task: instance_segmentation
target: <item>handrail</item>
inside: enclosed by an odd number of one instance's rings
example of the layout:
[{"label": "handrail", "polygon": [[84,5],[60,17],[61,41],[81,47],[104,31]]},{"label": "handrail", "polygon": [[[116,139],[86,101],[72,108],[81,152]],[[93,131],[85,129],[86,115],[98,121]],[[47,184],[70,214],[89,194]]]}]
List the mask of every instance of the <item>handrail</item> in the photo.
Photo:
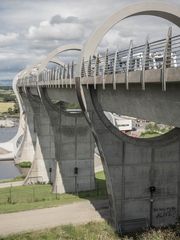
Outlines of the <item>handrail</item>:
[{"label": "handrail", "polygon": [[[180,35],[173,36],[169,33],[168,29],[168,38],[155,41],[151,42],[148,42],[148,57],[147,54],[147,40],[144,45],[137,46],[133,47],[131,43],[129,49],[121,50],[117,50],[110,54],[108,50],[103,54],[96,53],[96,56],[89,56],[89,61],[83,61],[81,64],[81,78],[84,84],[86,82],[88,88],[88,79],[92,77],[93,81],[94,88],[96,88],[97,81],[102,81],[103,89],[105,89],[106,80],[106,76],[112,74],[113,82],[113,89],[116,89],[116,74],[121,73],[125,73],[125,77],[126,89],[128,89],[128,80],[129,72],[138,71],[142,71],[142,89],[145,89],[145,71],[152,69],[162,69],[162,89],[166,90],[167,73],[166,69],[180,67]],[[18,79],[17,85],[20,87],[41,85],[52,86],[61,86],[72,87],[72,84],[75,84],[76,71],[78,64],[71,62],[72,63],[62,66],[58,66],[58,68],[44,69],[38,76],[36,72],[34,72],[26,76]],[[172,44],[168,44],[169,41]]]}]

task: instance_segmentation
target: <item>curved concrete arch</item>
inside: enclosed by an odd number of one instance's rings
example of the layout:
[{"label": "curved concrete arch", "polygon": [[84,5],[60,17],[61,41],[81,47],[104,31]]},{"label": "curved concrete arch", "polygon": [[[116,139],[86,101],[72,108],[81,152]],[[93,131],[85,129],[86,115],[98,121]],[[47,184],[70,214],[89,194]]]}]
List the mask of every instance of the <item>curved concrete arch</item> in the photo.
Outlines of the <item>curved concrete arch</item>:
[{"label": "curved concrete arch", "polygon": [[[64,66],[64,63],[58,58],[55,56],[59,53],[70,50],[76,50],[81,51],[82,47],[78,45],[66,45],[68,46],[63,46],[59,48],[56,49],[49,54],[48,57],[44,58],[42,61],[35,64],[25,69],[22,73],[20,77],[21,78],[23,78],[31,74],[38,76],[38,72],[39,73],[44,70],[49,62],[55,63],[61,66]],[[38,136],[35,136],[36,141],[34,148],[34,155],[36,160],[36,154],[39,154],[39,149],[44,146],[40,144],[42,144],[42,143],[39,138],[36,138]],[[40,90],[38,84],[37,87],[37,93],[39,96],[39,100],[41,103],[42,99],[42,98]],[[36,114],[36,109],[33,105],[33,104],[34,103],[30,104],[30,107],[32,107],[33,114],[37,115]],[[36,168],[36,164],[33,164],[31,170],[33,170]],[[31,139],[33,136],[33,132],[29,134],[27,134],[27,136],[31,136]],[[27,89],[27,93],[25,89],[24,90],[28,95],[28,91]],[[31,132],[28,128],[27,131],[27,132]],[[28,173],[31,175],[31,172]],[[38,82],[38,78],[37,76],[37,80]],[[47,180],[46,177],[45,179]],[[33,102],[33,100],[31,101]],[[58,176],[59,178],[59,175]]]},{"label": "curved concrete arch", "polygon": [[[21,78],[25,77],[25,76],[30,74],[34,68],[38,68],[40,66],[41,62],[39,62],[37,63],[32,65],[19,72],[13,79],[12,85],[14,93],[15,93],[18,103],[20,109],[20,113],[18,130],[16,134],[12,139],[7,142],[4,142],[0,144],[0,147],[10,152],[2,156],[3,159],[11,159],[15,158],[15,163],[16,161],[16,157],[18,157],[18,154],[22,147],[24,139],[25,139],[25,132],[27,131],[26,126],[26,119],[24,109],[21,98],[20,98],[18,90],[17,92],[17,87],[18,79]],[[50,60],[50,62],[55,63],[59,65],[64,66],[64,63],[59,60],[60,59],[54,58]],[[21,142],[20,142],[17,147],[17,143],[21,137],[23,137],[22,138]],[[1,160],[1,155],[0,158]]]},{"label": "curved concrete arch", "polygon": [[26,76],[27,75],[29,75],[34,68],[39,67],[37,66],[41,63],[39,61],[38,63],[31,65],[23,70],[20,75],[20,78],[22,78]]},{"label": "curved concrete arch", "polygon": [[56,57],[57,54],[61,53],[66,51],[73,50],[81,51],[82,49],[82,45],[76,44],[69,44],[71,45],[66,45],[59,47],[55,49],[51,52],[48,55],[48,56],[41,61],[35,64],[34,64],[27,68],[22,71],[20,77],[24,77],[25,75],[29,75],[35,67],[36,69],[37,67],[38,73],[42,72],[49,62],[55,63],[59,65],[64,66],[64,63],[57,58]]},{"label": "curved concrete arch", "polygon": [[[43,61],[43,60],[39,62],[35,64],[34,64],[29,67],[25,69],[21,72],[20,77],[25,77],[25,76],[30,74],[34,68],[37,68],[37,71],[41,65]],[[54,58],[53,56],[53,58],[49,60],[49,62],[57,64],[61,66],[64,66],[64,63],[57,58]],[[44,61],[46,59],[45,57]]]},{"label": "curved concrete arch", "polygon": [[[20,118],[18,130],[16,134],[10,141],[1,143],[0,146],[0,147],[9,151],[9,153],[5,155],[2,156],[3,159],[12,159],[15,157],[21,146],[21,144],[23,141],[22,139],[21,142],[17,147],[17,142],[24,133],[25,129],[25,118],[22,103],[19,94],[17,90],[17,85],[18,79],[23,72],[24,71],[22,71],[17,74],[16,75],[13,79],[12,85],[14,93],[15,93],[18,103],[20,110]],[[0,158],[1,160],[1,156]]]},{"label": "curved concrete arch", "polygon": [[[89,89],[86,89],[81,83],[81,79],[80,77],[76,79],[76,89],[79,102],[88,123],[92,131],[101,156],[107,181],[107,190],[109,195],[111,218],[113,224],[118,231],[120,224],[119,223],[125,218],[124,213],[123,204],[120,200],[125,192],[123,187],[121,190],[121,195],[119,195],[119,182],[123,182],[124,176],[122,173],[122,164],[125,159],[126,151],[128,144],[132,147],[129,151],[133,152],[136,147],[135,140],[129,138],[121,134],[120,136],[116,129],[109,123],[103,112],[102,108],[95,109],[97,106],[97,99],[94,99]],[[95,32],[88,40],[85,44],[81,56],[81,64],[83,59],[88,60],[95,52],[98,45],[105,34],[116,24],[122,20],[132,16],[141,15],[148,15],[157,16],[168,20],[180,27],[180,6],[171,4],[171,5],[160,2],[149,2],[143,3],[131,4],[130,6],[123,8],[105,21],[105,23],[99,28]],[[165,141],[169,139],[172,140],[169,136],[175,137],[175,141],[179,139],[179,129],[175,129],[161,138],[151,139],[149,143],[143,140],[139,140],[136,142],[143,157],[144,146],[141,145],[151,144],[161,140]],[[151,150],[151,157],[155,155],[153,147]],[[114,151],[115,153],[114,157],[111,156]],[[95,103],[93,108],[93,99]],[[123,176],[120,180],[119,176]],[[124,143],[122,139],[125,139]],[[122,155],[122,161],[120,160]],[[116,158],[116,161],[112,160]],[[119,170],[117,169],[119,164]]]},{"label": "curved concrete arch", "polygon": [[116,24],[124,19],[134,16],[144,15],[148,15],[160,17],[170,21],[171,22],[180,27],[180,5],[174,4],[168,4],[163,2],[153,1],[148,1],[150,2],[132,4],[123,8],[108,18],[101,26],[101,27],[96,30],[91,36],[85,44],[82,52],[82,56],[81,61],[83,58],[88,59],[89,56],[94,54],[97,47],[100,42],[106,33]]},{"label": "curved concrete arch", "polygon": [[52,63],[58,64],[59,65],[63,67],[64,65],[64,63],[57,58],[56,57],[51,60],[49,61]]},{"label": "curved concrete arch", "polygon": [[81,51],[82,50],[82,46],[78,44],[69,44],[71,45],[66,45],[59,47],[55,49],[51,52],[48,55],[41,63],[39,70],[38,68],[38,73],[42,72],[49,62],[52,61],[53,58],[58,54],[66,51],[73,50]]},{"label": "curved concrete arch", "polygon": [[106,116],[100,103],[99,102],[97,95],[97,91],[95,91],[93,87],[90,86],[90,93],[92,101],[93,106],[95,110],[102,122],[111,132],[115,137],[127,142],[128,143],[133,144],[139,146],[147,146],[151,144],[155,148],[171,142],[175,139],[177,139],[180,134],[180,128],[174,128],[171,130],[159,136],[147,138],[136,138],[132,137],[121,131],[111,123],[109,119]]},{"label": "curved concrete arch", "polygon": [[15,93],[18,103],[20,111],[20,117],[19,115],[20,120],[19,121],[19,125],[17,133],[13,139],[12,138],[14,152],[14,156],[15,158],[18,153],[18,152],[20,149],[23,142],[23,139],[21,142],[19,146],[17,148],[17,142],[22,135],[24,139],[24,133],[26,126],[26,122],[25,118],[24,109],[22,103],[22,101],[20,97],[19,93],[17,89],[17,84],[19,76],[22,74],[22,70],[21,72],[17,74],[13,80],[13,85],[12,83],[13,89],[13,90]]}]

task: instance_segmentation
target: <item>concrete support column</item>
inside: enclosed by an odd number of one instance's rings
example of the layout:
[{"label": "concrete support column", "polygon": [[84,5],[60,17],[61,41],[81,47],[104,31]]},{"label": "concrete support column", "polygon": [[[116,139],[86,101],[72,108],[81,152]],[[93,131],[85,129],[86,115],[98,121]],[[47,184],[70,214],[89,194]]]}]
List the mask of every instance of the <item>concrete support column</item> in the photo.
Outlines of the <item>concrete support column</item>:
[{"label": "concrete support column", "polygon": [[[48,96],[47,89],[43,88],[44,89],[40,89],[41,95],[42,100],[50,119],[54,134],[55,154],[58,165],[57,166],[57,173],[59,170],[61,177],[62,187],[57,187],[58,192],[62,192],[63,190],[66,192],[75,192],[82,191],[91,190],[95,188],[94,175],[94,141],[91,132],[87,123],[81,111],[75,109],[70,111],[64,107],[64,105],[60,102],[53,104]],[[54,184],[54,192],[56,186]],[[61,88],[60,94],[63,90]],[[58,180],[55,181],[58,182]]]},{"label": "concrete support column", "polygon": [[[98,101],[97,92],[91,85],[88,90],[86,87],[81,87],[78,83],[77,90],[79,101],[96,140],[103,164],[106,177],[107,189],[109,197],[111,221],[116,230],[121,231],[131,231],[150,226],[166,226],[170,224],[175,224],[179,217],[180,213],[180,176],[179,172],[180,168],[180,129],[175,129],[160,137],[152,139],[140,139],[132,138],[124,134],[114,127],[106,117],[101,106]],[[84,100],[85,99],[86,107],[85,109]]]},{"label": "concrete support column", "polygon": [[20,89],[20,93],[21,101],[22,102],[25,113],[25,130],[23,140],[22,139],[23,143],[22,142],[21,147],[15,157],[15,162],[16,164],[22,162],[33,162],[34,154],[34,149],[36,140],[35,136],[34,127],[34,123],[33,112],[31,107],[28,101],[25,93]]},{"label": "concrete support column", "polygon": [[50,125],[49,118],[43,104],[42,104],[41,100],[36,91],[36,95],[32,94],[30,89],[27,89],[26,101],[28,101],[30,105],[33,112],[34,131],[36,140],[35,141],[35,147],[34,158],[32,166],[30,171],[25,181],[26,184],[30,183],[43,182],[47,183],[49,182],[53,182],[54,180],[55,171],[56,165],[55,161],[54,146],[52,129]]}]

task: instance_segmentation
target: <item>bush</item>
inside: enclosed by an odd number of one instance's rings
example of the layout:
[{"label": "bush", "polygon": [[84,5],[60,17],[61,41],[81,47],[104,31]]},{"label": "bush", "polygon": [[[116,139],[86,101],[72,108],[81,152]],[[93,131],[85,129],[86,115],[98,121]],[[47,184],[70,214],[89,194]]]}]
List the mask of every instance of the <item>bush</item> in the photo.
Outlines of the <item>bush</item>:
[{"label": "bush", "polygon": [[15,102],[13,110],[13,113],[16,114],[20,112],[18,103],[17,102],[16,100]]},{"label": "bush", "polygon": [[9,109],[8,107],[8,112],[10,115],[13,114],[13,111],[11,107]]},{"label": "bush", "polygon": [[14,102],[15,100],[15,96],[13,95],[5,95],[4,98],[4,102]]},{"label": "bush", "polygon": [[157,132],[158,132],[160,131],[160,127],[155,123],[150,123],[146,125],[145,128],[146,131]]},{"label": "bush", "polygon": [[140,136],[142,137],[148,135],[153,135],[157,134],[158,135],[159,134],[160,136],[160,133],[155,131],[149,131],[151,130],[143,132],[142,132]]},{"label": "bush", "polygon": [[30,168],[32,164],[30,163],[32,162],[22,162],[16,165],[20,166],[18,167],[25,168]]}]

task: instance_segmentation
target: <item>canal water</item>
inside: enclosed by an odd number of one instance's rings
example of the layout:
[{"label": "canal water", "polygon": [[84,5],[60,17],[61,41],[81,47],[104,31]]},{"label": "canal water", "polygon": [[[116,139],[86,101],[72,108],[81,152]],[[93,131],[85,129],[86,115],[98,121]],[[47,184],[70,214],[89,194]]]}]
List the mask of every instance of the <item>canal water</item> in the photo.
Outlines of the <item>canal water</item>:
[{"label": "canal water", "polygon": [[16,127],[4,128],[0,128],[0,143],[8,141],[13,138],[13,135],[14,137],[17,132],[18,128],[16,125]]},{"label": "canal water", "polygon": [[[20,173],[16,166],[15,166],[13,161],[0,161],[0,180],[2,179],[6,179],[13,178],[20,175]],[[17,132],[18,128],[19,127],[14,127],[10,128],[0,128],[0,143],[8,141],[14,137]]]}]

